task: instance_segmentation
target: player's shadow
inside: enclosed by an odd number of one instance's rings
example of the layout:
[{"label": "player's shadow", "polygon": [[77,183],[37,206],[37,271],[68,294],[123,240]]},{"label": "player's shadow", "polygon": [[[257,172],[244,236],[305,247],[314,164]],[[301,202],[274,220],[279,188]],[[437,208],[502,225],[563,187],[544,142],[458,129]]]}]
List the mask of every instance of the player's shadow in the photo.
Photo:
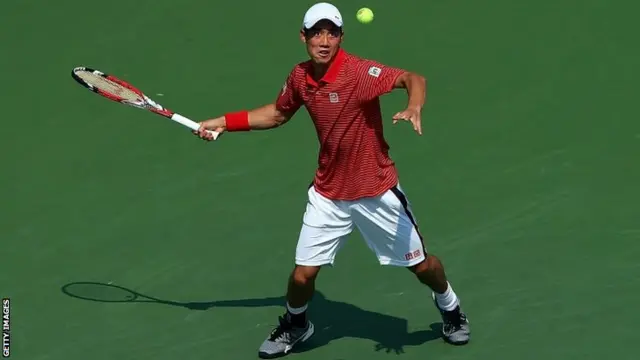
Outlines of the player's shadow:
[{"label": "player's shadow", "polygon": [[[405,346],[414,346],[440,338],[441,323],[434,323],[427,329],[409,333],[407,320],[402,318],[366,310],[352,304],[328,299],[322,292],[317,291],[310,305],[309,315],[315,326],[315,335],[296,351],[301,352],[325,345],[334,340],[345,338],[354,338],[367,339],[375,342],[374,350],[388,353],[403,354]],[[116,285],[97,283],[69,283],[61,288],[64,294],[77,298],[91,301],[106,302],[148,302],[183,307],[188,309],[201,311],[218,308],[283,306],[285,302],[284,297],[272,297],[202,302],[179,302],[157,299]]]},{"label": "player's shadow", "polygon": [[[366,310],[352,304],[331,300],[325,297],[323,293],[318,291],[314,296],[309,308],[309,315],[315,326],[315,334],[310,341],[295,350],[300,352],[328,344],[332,341],[343,338],[353,338],[368,339],[376,343],[375,350],[399,354],[404,353],[404,346],[416,346],[431,340],[440,339],[439,330],[442,324],[438,323],[431,324],[429,329],[408,333],[408,320],[401,318]],[[248,307],[281,306],[285,303],[284,297],[263,298],[219,301],[211,303],[212,307]]]}]

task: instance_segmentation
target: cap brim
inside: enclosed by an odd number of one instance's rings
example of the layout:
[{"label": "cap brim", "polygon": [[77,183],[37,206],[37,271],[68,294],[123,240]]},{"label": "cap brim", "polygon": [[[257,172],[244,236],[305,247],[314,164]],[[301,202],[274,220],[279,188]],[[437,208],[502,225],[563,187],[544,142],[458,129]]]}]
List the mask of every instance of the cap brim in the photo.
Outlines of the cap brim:
[{"label": "cap brim", "polygon": [[309,29],[316,25],[319,22],[323,20],[327,20],[331,22],[335,25],[341,28],[343,24],[342,21],[334,19],[330,17],[322,16],[306,22],[302,25],[307,29]]}]

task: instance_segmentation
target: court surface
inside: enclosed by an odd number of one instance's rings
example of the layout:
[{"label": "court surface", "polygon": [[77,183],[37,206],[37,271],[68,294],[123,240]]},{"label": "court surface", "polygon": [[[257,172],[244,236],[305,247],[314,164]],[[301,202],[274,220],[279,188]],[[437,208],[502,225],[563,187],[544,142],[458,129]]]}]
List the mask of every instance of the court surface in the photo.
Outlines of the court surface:
[{"label": "court surface", "polygon": [[[2,128],[0,138],[2,173],[0,180],[0,296],[11,296],[11,358],[28,360],[257,359],[257,348],[277,321],[306,198],[306,189],[315,168],[317,141],[305,109],[283,128],[267,132],[229,135],[214,143],[201,142],[179,125],[152,114],[111,103],[82,89],[69,77],[73,66],[90,66],[119,75],[137,85],[165,106],[198,120],[274,100],[290,68],[307,56],[296,35],[309,1],[237,2],[148,0],[96,2],[69,0],[59,2],[3,0],[0,5]],[[423,120],[424,137],[418,137],[407,123],[392,127],[390,117],[406,104],[402,91],[383,98],[387,140],[430,250],[442,258],[472,323],[472,344],[451,348],[436,337],[439,318],[427,292],[404,270],[379,266],[356,232],[337,259],[335,268],[323,270],[317,284],[320,290],[309,310],[318,330],[312,344],[290,360],[404,359],[508,360],[634,359],[640,288],[640,205],[640,128],[636,105],[640,55],[635,34],[638,2],[606,0],[508,1],[370,1],[366,3],[338,0],[347,22],[346,50],[424,74],[429,79],[429,97]],[[63,286],[80,282],[112,283],[158,300],[117,303],[81,300],[64,292]],[[377,18],[370,26],[355,23],[355,11],[362,6],[372,7]],[[109,299],[96,286],[65,287]]]}]

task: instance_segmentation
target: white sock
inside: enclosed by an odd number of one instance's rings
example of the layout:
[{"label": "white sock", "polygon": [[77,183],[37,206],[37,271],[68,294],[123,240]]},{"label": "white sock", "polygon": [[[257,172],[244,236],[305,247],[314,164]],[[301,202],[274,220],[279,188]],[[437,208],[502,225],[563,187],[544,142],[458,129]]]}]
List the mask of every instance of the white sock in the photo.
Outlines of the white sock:
[{"label": "white sock", "polygon": [[448,286],[446,291],[442,294],[435,293],[436,302],[441,309],[445,311],[450,311],[455,309],[459,304],[459,300],[457,296],[450,285],[447,281]]},{"label": "white sock", "polygon": [[297,308],[292,308],[287,301],[286,307],[289,313],[293,315],[298,315],[304,313],[307,309],[308,305],[306,303],[304,306]]}]

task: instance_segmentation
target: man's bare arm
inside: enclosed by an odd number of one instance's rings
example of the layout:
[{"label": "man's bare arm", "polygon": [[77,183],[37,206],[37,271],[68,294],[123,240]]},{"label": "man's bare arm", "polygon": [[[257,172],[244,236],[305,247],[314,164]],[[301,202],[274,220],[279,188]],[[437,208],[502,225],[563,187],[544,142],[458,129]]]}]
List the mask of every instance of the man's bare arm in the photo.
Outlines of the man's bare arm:
[{"label": "man's bare arm", "polygon": [[412,124],[415,131],[420,135],[422,135],[421,121],[421,112],[425,103],[426,93],[426,79],[418,74],[407,72],[398,77],[394,85],[395,88],[405,88],[408,95],[408,101],[407,108],[403,111],[396,113],[393,117],[393,122],[394,124],[401,120],[410,121]]},{"label": "man's bare arm", "polygon": [[290,120],[291,116],[288,114],[284,113],[277,109],[275,104],[268,104],[256,109],[249,111],[249,124],[252,130],[266,130],[281,126]]},{"label": "man's bare arm", "polygon": [[423,76],[410,72],[406,72],[397,78],[394,87],[397,88],[405,88],[408,95],[408,100],[407,109],[411,109],[419,111],[421,110],[425,103],[426,93],[426,80]]},{"label": "man's bare arm", "polygon": [[[252,110],[248,112],[249,124],[251,130],[265,130],[278,127],[289,121],[293,114],[284,113],[277,109],[275,104],[268,104]],[[219,132],[224,132],[226,129],[226,120],[224,115],[216,118],[211,119],[201,122],[201,127],[197,134],[207,138],[207,133],[203,130],[211,130]]]}]

